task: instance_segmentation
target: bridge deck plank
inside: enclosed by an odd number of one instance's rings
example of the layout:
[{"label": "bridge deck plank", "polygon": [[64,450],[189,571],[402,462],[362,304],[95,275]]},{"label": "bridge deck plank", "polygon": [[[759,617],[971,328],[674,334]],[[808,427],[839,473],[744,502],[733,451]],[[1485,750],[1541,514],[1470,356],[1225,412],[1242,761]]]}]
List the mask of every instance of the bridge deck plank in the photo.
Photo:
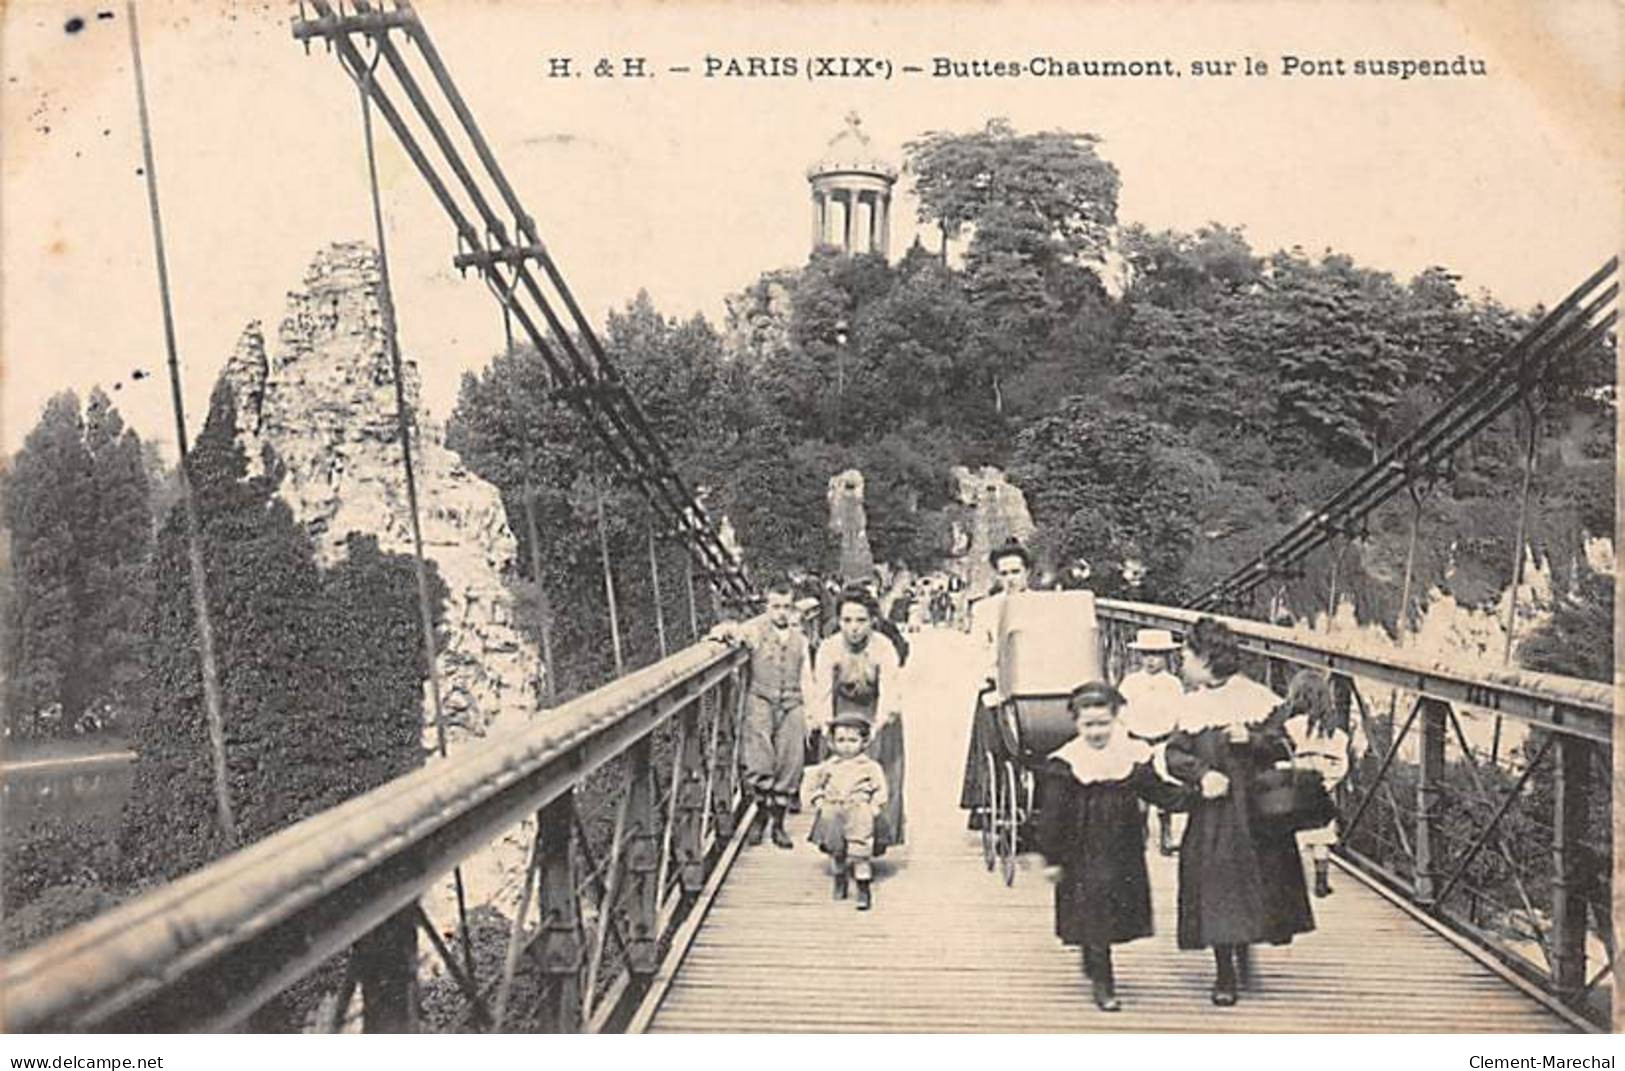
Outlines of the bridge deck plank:
[{"label": "bridge deck plank", "polygon": [[1561,1019],[1349,876],[1334,875],[1335,895],[1315,902],[1317,930],[1285,947],[1256,950],[1254,986],[1234,1009],[1214,1009],[1208,999],[1212,962],[1206,953],[1178,951],[1174,943],[1176,869],[1174,861],[1150,854],[1157,936],[1116,948],[1115,957],[1123,1012],[1106,1015],[1092,1005],[1075,950],[1062,947],[1052,934],[1051,888],[1034,868],[1024,869],[1010,889],[983,868],[978,841],[955,806],[964,744],[961,637],[943,632],[920,637],[905,717],[909,749],[909,842],[877,863],[876,909],[866,914],[832,898],[826,861],[805,840],[808,817],[791,820],[797,846],[789,853],[766,844],[742,852],[652,1025],[655,1031],[1065,1032],[1107,1030],[1146,1032],[1554,1032],[1568,1029]]}]

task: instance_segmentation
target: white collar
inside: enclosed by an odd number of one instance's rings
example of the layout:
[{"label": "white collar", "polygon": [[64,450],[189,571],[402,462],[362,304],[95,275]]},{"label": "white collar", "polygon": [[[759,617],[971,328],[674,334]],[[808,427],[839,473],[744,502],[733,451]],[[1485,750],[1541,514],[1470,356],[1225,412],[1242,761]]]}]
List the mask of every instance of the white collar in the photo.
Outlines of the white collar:
[{"label": "white collar", "polygon": [[1093,748],[1079,737],[1075,737],[1055,752],[1053,756],[1065,762],[1071,769],[1075,779],[1082,783],[1122,780],[1127,777],[1135,765],[1148,761],[1151,756],[1150,748],[1142,742],[1130,737],[1122,723],[1118,722],[1113,728],[1111,737],[1104,748]]},{"label": "white collar", "polygon": [[1229,678],[1222,685],[1201,688],[1188,694],[1179,712],[1178,724],[1181,730],[1196,733],[1211,728],[1226,728],[1239,724],[1250,724],[1263,721],[1282,701],[1270,689],[1238,673]]}]

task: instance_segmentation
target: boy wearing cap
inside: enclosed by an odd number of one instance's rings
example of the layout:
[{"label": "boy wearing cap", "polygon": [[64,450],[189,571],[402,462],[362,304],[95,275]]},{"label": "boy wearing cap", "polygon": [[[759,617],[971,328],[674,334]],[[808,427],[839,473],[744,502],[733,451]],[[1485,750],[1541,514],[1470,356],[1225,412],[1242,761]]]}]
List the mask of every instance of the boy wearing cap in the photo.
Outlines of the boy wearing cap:
[{"label": "boy wearing cap", "polygon": [[857,884],[857,910],[869,910],[872,903],[871,883],[876,819],[888,803],[888,783],[882,766],[865,753],[871,727],[868,719],[857,713],[843,713],[831,722],[831,756],[810,772],[808,797],[815,816],[809,839],[834,859],[834,897],[845,900],[848,890],[848,871]]},{"label": "boy wearing cap", "polygon": [[1039,843],[1049,865],[1048,875],[1055,883],[1055,931],[1064,944],[1082,947],[1083,971],[1090,980],[1094,1001],[1103,1012],[1119,1011],[1110,945],[1152,935],[1152,917],[1140,800],[1171,810],[1185,808],[1191,789],[1159,779],[1151,766],[1151,748],[1130,736],[1117,716],[1123,697],[1107,683],[1094,680],[1075,689],[1068,700],[1078,735],[1052,755],[1036,772],[1044,780],[1046,805],[1039,814]]},{"label": "boy wearing cap", "polygon": [[[1177,715],[1184,693],[1178,678],[1168,670],[1170,657],[1180,647],[1167,629],[1141,629],[1128,647],[1138,655],[1138,668],[1126,675],[1117,687],[1124,700],[1123,721],[1129,735],[1155,749],[1159,760],[1161,747],[1177,728]],[[1171,832],[1172,818],[1169,812],[1158,809],[1159,850],[1165,857],[1175,853]]]}]

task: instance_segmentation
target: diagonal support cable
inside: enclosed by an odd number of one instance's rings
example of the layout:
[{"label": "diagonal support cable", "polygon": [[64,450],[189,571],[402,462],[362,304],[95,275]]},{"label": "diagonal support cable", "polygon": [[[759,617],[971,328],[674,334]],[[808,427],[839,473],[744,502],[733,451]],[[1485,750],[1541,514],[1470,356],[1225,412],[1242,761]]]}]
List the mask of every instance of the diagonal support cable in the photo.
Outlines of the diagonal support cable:
[{"label": "diagonal support cable", "polygon": [[[583,417],[624,474],[640,488],[673,529],[683,535],[689,554],[720,594],[735,601],[754,597],[755,589],[676,469],[671,457],[620,378],[496,160],[415,12],[400,0],[390,12],[358,0],[351,15],[330,0],[311,0],[316,16],[295,21],[295,39],[326,38],[352,77],[363,62],[350,37],[359,33],[371,38],[484,227],[475,227],[377,80],[368,87],[381,112],[456,228],[460,252],[454,263],[460,268],[474,266],[498,283],[492,288],[507,318],[518,322],[554,374],[563,398]],[[499,199],[515,221],[513,239],[492,198],[486,196],[473,167],[463,158],[389,33],[398,29],[415,45],[466,135]],[[529,269],[536,262],[570,320],[569,327],[554,311],[541,282]],[[526,305],[538,310],[558,348],[555,352]]]},{"label": "diagonal support cable", "polygon": [[1618,257],[1611,258],[1503,354],[1450,397],[1425,423],[1387,450],[1379,460],[1261,554],[1186,604],[1194,608],[1209,608],[1243,594],[1290,567],[1327,541],[1330,532],[1345,529],[1402,490],[1413,473],[1443,459],[1536,386],[1549,371],[1603,337],[1617,319],[1617,310],[1609,308],[1618,297],[1619,283],[1608,281],[1618,272]]},{"label": "diagonal support cable", "polygon": [[[434,610],[429,588],[412,451],[411,430],[391,283],[378,177],[369,91],[377,61],[377,55],[356,80],[360,95],[370,195],[378,253],[380,310],[394,385],[397,433],[400,441],[414,555],[415,575],[424,655],[427,665],[438,754],[445,759],[448,750],[434,623]],[[453,870],[462,949],[467,974],[472,980],[475,971],[461,867]]]}]

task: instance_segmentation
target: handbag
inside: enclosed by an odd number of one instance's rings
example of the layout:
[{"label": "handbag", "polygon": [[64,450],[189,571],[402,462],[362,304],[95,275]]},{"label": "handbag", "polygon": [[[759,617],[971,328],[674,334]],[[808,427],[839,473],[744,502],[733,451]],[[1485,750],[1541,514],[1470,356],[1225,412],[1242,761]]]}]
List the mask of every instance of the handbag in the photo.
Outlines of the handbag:
[{"label": "handbag", "polygon": [[1326,789],[1320,771],[1297,765],[1295,755],[1289,764],[1261,771],[1254,779],[1249,798],[1253,817],[1261,823],[1294,832],[1322,828],[1337,817],[1337,808]]}]

